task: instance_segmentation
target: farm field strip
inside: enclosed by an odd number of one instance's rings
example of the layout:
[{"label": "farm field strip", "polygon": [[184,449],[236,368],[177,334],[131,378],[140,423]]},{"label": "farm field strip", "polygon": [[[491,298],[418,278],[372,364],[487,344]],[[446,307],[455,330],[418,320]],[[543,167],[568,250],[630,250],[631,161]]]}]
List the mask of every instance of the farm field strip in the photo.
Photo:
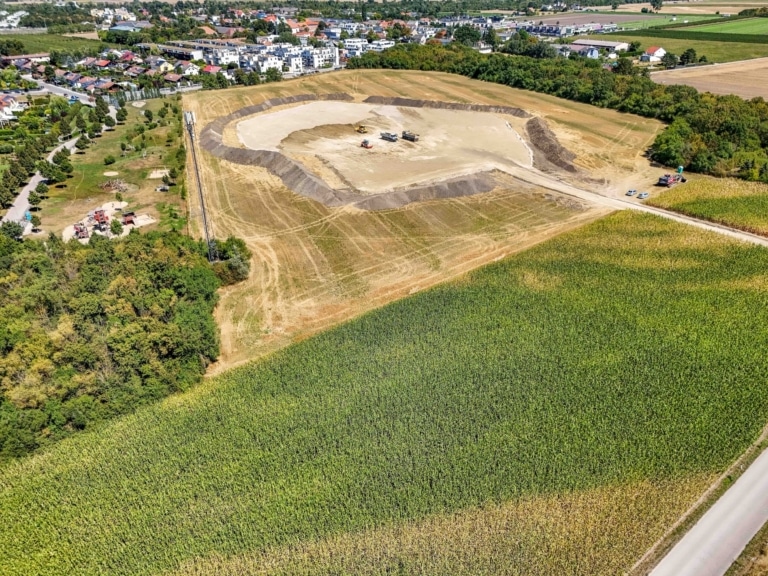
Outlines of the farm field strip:
[{"label": "farm field strip", "polygon": [[768,98],[768,58],[758,58],[758,59],[728,63],[715,66],[705,66],[692,68],[653,72],[650,77],[656,82],[662,84],[682,84],[691,86],[702,92],[711,92],[715,94],[735,94],[747,99],[758,97]]},{"label": "farm field strip", "polygon": [[[640,31],[636,33],[623,35],[619,32],[607,34],[605,38],[613,41],[640,42],[643,49],[653,46],[662,46],[669,52],[680,55],[687,49],[692,48],[696,50],[698,56],[706,56],[709,62],[720,64],[759,58],[768,57],[768,44],[737,42],[722,42],[710,40],[699,40],[645,36]],[[687,28],[683,30],[691,30]]]},{"label": "farm field strip", "polygon": [[612,215],[458,279],[387,306],[176,396],[91,432],[61,442],[52,449],[0,471],[0,544],[6,574],[203,574],[220,565],[222,574],[349,571],[374,574],[378,565],[412,571],[433,564],[435,573],[495,573],[494,566],[517,573],[621,574],[762,430],[768,411],[762,376],[768,369],[766,250],[651,216],[626,211]]},{"label": "farm field strip", "polygon": [[650,199],[649,204],[661,208],[674,211],[768,237],[768,184],[732,179],[719,179],[698,176],[690,179],[686,185],[676,187]]},{"label": "farm field strip", "polygon": [[768,19],[764,18],[751,18],[729,22],[725,21],[720,23],[707,24],[685,28],[685,30],[700,32],[710,32],[730,34],[764,34],[768,33]]}]

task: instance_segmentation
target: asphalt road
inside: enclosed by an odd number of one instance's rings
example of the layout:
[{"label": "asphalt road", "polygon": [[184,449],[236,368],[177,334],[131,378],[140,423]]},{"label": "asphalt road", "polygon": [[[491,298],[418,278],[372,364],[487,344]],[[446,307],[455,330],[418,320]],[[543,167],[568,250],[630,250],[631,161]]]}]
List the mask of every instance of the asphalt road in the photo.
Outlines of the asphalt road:
[{"label": "asphalt road", "polygon": [[662,560],[649,576],[723,576],[757,532],[768,520],[768,451],[764,451],[747,470]]},{"label": "asphalt road", "polygon": [[80,92],[77,92],[63,87],[50,84],[40,80],[36,80],[31,77],[31,75],[24,75],[23,78],[30,81],[35,81],[40,88],[50,93],[62,96],[68,98],[73,97],[77,98],[85,105],[94,106],[95,104],[89,101],[89,96]]}]

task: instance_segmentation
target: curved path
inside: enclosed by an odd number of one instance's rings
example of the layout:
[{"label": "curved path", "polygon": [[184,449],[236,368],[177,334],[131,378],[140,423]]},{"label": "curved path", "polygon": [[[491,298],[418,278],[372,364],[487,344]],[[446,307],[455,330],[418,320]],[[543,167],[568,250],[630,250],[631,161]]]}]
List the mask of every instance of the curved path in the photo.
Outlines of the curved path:
[{"label": "curved path", "polygon": [[[44,180],[39,171],[36,171],[29,181],[14,199],[13,203],[1,220],[2,222],[11,221],[25,223],[25,213],[30,209],[29,198],[29,194],[35,189],[38,184]],[[74,147],[78,137],[75,137],[57,146],[50,152],[46,158],[48,162],[52,161],[53,157],[57,152],[66,147],[71,151]]]},{"label": "curved path", "polygon": [[[4,216],[0,219],[0,223],[8,221],[13,221],[26,224],[25,214],[30,209],[29,195],[43,179],[39,171],[36,171],[29,181],[21,190]],[[71,151],[74,147],[80,135],[62,143],[55,147],[46,157],[47,162],[52,162],[53,157],[57,152],[66,147]],[[113,106],[109,106],[109,115],[115,119],[117,110]],[[25,234],[32,229],[28,224],[25,228]],[[102,131],[107,130],[106,125],[102,125]]]}]

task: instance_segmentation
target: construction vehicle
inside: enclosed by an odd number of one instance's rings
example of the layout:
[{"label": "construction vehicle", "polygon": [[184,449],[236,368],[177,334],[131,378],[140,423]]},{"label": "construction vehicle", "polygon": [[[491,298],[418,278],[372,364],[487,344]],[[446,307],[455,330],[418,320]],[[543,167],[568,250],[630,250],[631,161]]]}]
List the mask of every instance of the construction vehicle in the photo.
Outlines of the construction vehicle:
[{"label": "construction vehicle", "polygon": [[409,131],[403,131],[402,134],[402,139],[412,142],[417,142],[419,139],[419,135]]},{"label": "construction vehicle", "polygon": [[664,186],[668,188],[673,186],[678,183],[682,183],[686,182],[686,178],[680,173],[673,174],[666,174],[659,178],[656,186]]},{"label": "construction vehicle", "polygon": [[357,125],[355,129],[357,133],[363,134],[367,134],[368,130],[366,126],[364,125]]},{"label": "construction vehicle", "polygon": [[381,138],[387,141],[393,142],[397,142],[398,138],[397,134],[388,132],[381,132],[380,134]]},{"label": "construction vehicle", "polygon": [[366,149],[370,149],[373,147],[370,143],[368,139],[366,139],[361,142],[360,146]]},{"label": "construction vehicle", "polygon": [[74,225],[75,238],[80,239],[85,239],[89,238],[89,234],[86,225],[79,223]]}]

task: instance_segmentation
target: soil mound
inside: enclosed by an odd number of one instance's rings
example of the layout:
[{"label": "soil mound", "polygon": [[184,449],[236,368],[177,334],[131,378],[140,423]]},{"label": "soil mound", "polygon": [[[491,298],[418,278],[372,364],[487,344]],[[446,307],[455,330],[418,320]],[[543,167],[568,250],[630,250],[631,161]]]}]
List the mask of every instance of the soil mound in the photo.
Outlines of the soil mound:
[{"label": "soil mound", "polygon": [[[246,107],[210,123],[202,130],[199,139],[200,146],[215,156],[237,164],[264,167],[280,178],[285,185],[294,192],[332,207],[350,205],[363,210],[381,210],[402,207],[412,202],[472,195],[491,191],[498,185],[492,170],[427,184],[413,186],[372,195],[363,195],[351,190],[334,189],[321,179],[311,173],[300,163],[277,151],[237,148],[223,144],[223,131],[232,122],[277,106],[320,100],[354,101],[349,94],[337,94],[319,95],[305,94],[271,99],[260,104]],[[534,156],[538,155],[552,164],[572,172],[577,171],[570,162],[575,156],[560,145],[553,134],[542,120],[535,118],[527,123],[526,128],[534,147]],[[529,119],[530,114],[518,108],[498,106],[444,102],[375,96],[369,96],[364,103],[416,108],[433,108],[506,114]]]},{"label": "soil mound", "polygon": [[554,134],[549,128],[543,119],[537,117],[530,120],[526,123],[526,130],[529,142],[534,152],[534,165],[543,169],[551,168],[553,166],[571,173],[576,173],[577,169],[571,162],[577,156],[561,145]]},{"label": "soil mound", "polygon": [[531,118],[530,114],[522,109],[511,107],[447,102],[412,99],[397,97],[369,96],[364,102],[370,104],[388,105],[400,107],[429,108],[478,112],[497,113],[510,115],[522,118]]}]

